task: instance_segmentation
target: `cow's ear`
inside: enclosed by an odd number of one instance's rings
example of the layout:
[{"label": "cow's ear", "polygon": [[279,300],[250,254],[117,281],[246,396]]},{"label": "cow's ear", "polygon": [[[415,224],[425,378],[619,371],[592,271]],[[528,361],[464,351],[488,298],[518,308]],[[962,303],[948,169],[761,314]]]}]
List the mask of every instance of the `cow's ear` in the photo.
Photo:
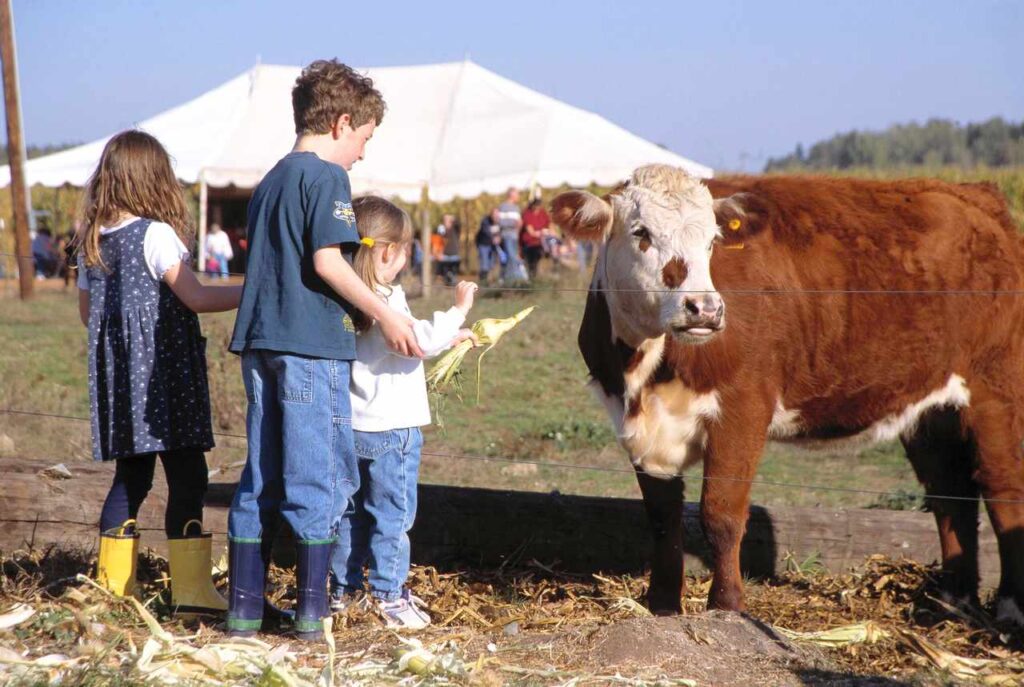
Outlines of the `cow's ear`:
[{"label": "cow's ear", "polygon": [[717,223],[721,231],[723,241],[726,245],[741,244],[767,228],[769,216],[769,206],[764,199],[754,194],[745,192],[734,194],[724,198],[715,199],[713,204]]},{"label": "cow's ear", "polygon": [[613,219],[613,211],[610,203],[590,193],[582,191],[570,191],[561,194],[554,198],[551,204],[553,221],[565,232],[578,240],[595,241],[602,241],[611,230]]}]

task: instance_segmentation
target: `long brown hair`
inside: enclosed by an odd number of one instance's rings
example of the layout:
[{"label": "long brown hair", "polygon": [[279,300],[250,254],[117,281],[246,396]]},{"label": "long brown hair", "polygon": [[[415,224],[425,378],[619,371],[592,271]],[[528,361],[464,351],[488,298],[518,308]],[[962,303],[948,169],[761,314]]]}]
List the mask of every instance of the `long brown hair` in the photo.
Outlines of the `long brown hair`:
[{"label": "long brown hair", "polygon": [[[407,212],[388,201],[377,196],[363,196],[353,200],[352,205],[360,238],[368,240],[361,243],[353,259],[353,268],[362,281],[375,293],[389,293],[390,289],[388,285],[381,282],[374,265],[372,253],[375,248],[394,243],[402,251],[413,239],[413,228],[411,220]],[[371,325],[372,321],[360,312],[353,318],[356,329],[363,331]]]},{"label": "long brown hair", "polygon": [[172,227],[187,247],[192,248],[195,230],[181,185],[175,177],[168,154],[157,138],[138,130],[127,130],[113,136],[104,147],[98,166],[87,183],[82,202],[82,227],[76,239],[77,249],[83,255],[86,266],[103,265],[99,249],[100,227],[113,225],[125,213],[166,223]]}]

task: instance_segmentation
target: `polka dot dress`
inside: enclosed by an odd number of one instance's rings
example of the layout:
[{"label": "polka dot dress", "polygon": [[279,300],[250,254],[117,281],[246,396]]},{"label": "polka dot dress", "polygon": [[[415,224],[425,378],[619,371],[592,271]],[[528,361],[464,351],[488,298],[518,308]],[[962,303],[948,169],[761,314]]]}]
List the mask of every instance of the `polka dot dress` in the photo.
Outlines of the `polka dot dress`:
[{"label": "polka dot dress", "polygon": [[152,278],[144,259],[144,240],[151,220],[141,219],[100,238],[100,252],[107,271],[101,265],[87,268],[89,291],[88,362],[92,428],[93,456],[98,461],[183,448],[212,449],[213,444],[204,339],[197,316],[176,297],[167,285]]}]

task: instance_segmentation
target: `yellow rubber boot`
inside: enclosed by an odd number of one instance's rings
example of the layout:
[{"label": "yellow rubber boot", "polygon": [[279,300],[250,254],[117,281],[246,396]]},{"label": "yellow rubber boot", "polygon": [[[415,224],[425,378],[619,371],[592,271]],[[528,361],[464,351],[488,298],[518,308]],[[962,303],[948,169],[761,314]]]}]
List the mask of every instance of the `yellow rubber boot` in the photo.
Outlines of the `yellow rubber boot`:
[{"label": "yellow rubber boot", "polygon": [[[211,574],[212,534],[201,532],[201,521],[191,520],[184,526],[182,539],[168,539],[170,577],[171,583],[172,608],[174,613],[190,615],[218,615],[227,611],[229,602],[217,590],[212,581]],[[194,523],[200,528],[200,534],[190,536],[187,529]]]},{"label": "yellow rubber boot", "polygon": [[136,580],[136,568],[139,539],[135,520],[128,520],[119,528],[115,528],[101,533],[97,571],[97,580],[99,584],[117,596],[129,596],[133,594]]}]

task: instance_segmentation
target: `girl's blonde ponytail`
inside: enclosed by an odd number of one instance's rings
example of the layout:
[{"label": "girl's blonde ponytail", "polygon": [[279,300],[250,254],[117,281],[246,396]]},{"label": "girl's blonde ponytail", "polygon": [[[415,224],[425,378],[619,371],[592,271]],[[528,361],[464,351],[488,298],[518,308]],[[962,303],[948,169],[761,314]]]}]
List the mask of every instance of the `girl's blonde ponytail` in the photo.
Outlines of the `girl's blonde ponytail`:
[{"label": "girl's blonde ponytail", "polygon": [[[393,243],[401,249],[411,242],[413,235],[413,226],[408,213],[387,200],[377,196],[363,196],[353,200],[353,209],[360,238],[363,239],[353,259],[353,268],[361,280],[374,292],[387,294],[390,290],[387,284],[382,283],[376,272],[372,254],[374,250]],[[359,311],[353,318],[357,330],[364,331],[372,324],[372,320]]]}]

